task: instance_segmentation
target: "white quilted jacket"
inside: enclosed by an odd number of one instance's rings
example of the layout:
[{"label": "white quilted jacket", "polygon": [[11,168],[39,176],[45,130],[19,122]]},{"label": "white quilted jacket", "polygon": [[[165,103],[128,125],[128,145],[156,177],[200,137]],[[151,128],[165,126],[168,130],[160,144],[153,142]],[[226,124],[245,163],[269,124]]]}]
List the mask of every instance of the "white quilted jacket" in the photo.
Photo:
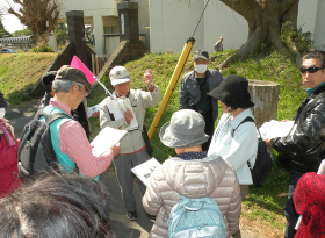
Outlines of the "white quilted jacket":
[{"label": "white quilted jacket", "polygon": [[241,205],[239,185],[236,173],[233,169],[230,164],[227,163],[220,157],[211,156],[203,159],[184,160],[179,158],[167,159],[161,167],[153,173],[150,183],[143,198],[143,205],[146,212],[152,215],[158,215],[154,224],[149,237],[156,238],[168,237],[167,221],[173,207],[180,199],[180,194],[190,198],[202,198],[207,196],[216,201],[223,215],[227,234],[227,238],[230,238],[239,228],[239,221]]}]

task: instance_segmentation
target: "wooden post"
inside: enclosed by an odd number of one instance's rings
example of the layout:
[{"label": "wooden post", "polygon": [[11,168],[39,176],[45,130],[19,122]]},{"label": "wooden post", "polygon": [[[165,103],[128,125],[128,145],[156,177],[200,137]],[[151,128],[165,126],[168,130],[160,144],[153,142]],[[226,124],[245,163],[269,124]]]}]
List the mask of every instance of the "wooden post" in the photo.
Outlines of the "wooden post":
[{"label": "wooden post", "polygon": [[95,72],[95,54],[92,54],[92,69],[93,73],[97,76]]},{"label": "wooden post", "polygon": [[100,71],[99,66],[99,58],[96,54],[95,58],[96,60],[96,71],[95,75],[97,76],[98,75]]},{"label": "wooden post", "polygon": [[265,122],[272,120],[276,120],[277,110],[277,104],[279,100],[280,88],[280,84],[275,83],[271,81],[255,80],[248,80],[248,90],[251,95],[252,100],[255,104],[252,110],[253,115],[258,128]]}]

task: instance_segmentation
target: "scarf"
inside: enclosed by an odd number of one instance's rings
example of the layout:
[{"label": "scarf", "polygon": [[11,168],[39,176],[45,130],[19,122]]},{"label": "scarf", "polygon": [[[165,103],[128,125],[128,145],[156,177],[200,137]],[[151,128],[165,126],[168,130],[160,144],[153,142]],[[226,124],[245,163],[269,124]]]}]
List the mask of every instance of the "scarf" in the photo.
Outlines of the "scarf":
[{"label": "scarf", "polygon": [[306,88],[306,92],[308,93],[308,97],[309,96],[319,88],[320,88],[320,87],[325,85],[325,82],[323,82],[323,83],[314,88]]},{"label": "scarf", "polygon": [[184,152],[179,154],[178,157],[184,160],[201,159],[208,157],[208,155],[207,157],[208,151],[203,151],[199,152]]}]

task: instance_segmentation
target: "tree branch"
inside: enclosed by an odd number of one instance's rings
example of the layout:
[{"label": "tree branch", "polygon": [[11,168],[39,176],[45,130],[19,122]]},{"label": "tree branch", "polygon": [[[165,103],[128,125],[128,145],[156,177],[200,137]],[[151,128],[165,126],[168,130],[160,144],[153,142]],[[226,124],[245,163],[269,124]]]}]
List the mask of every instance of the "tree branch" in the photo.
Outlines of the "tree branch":
[{"label": "tree branch", "polygon": [[287,12],[289,8],[293,6],[294,4],[299,2],[299,0],[283,0],[278,3],[281,5],[281,15],[282,15]]},{"label": "tree branch", "polygon": [[260,7],[257,1],[253,0],[219,0],[221,1],[227,6],[229,7],[245,18],[247,21],[251,19],[255,19],[257,11],[258,12],[260,12]]}]

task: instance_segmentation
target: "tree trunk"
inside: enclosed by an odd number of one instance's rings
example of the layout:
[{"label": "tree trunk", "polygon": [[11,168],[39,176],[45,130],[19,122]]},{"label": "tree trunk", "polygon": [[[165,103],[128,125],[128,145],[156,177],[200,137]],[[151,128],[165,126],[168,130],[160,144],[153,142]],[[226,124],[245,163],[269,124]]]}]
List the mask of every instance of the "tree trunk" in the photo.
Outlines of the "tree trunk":
[{"label": "tree trunk", "polygon": [[256,53],[263,51],[263,49],[273,49],[282,52],[285,56],[290,56],[290,51],[283,45],[281,38],[281,30],[282,24],[286,21],[290,20],[295,27],[297,21],[298,1],[300,0],[257,0],[259,1],[251,0],[219,0],[221,1],[245,18],[248,24],[248,37],[246,42],[234,55],[227,59],[219,66],[221,70],[236,60],[241,60],[252,57]]},{"label": "tree trunk", "polygon": [[279,100],[280,90],[280,84],[275,83],[271,81],[255,80],[248,80],[248,90],[251,95],[252,100],[255,104],[252,110],[252,114],[254,115],[255,121],[258,128],[265,122],[272,120],[276,120],[277,108],[277,104]]}]

